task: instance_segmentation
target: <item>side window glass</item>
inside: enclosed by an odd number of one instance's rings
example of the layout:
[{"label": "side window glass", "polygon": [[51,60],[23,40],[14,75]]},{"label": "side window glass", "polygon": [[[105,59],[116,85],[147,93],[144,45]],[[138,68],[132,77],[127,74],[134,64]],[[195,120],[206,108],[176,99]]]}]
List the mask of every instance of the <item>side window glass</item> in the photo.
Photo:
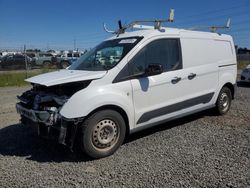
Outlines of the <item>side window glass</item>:
[{"label": "side window glass", "polygon": [[162,39],[164,40],[158,40],[154,41],[149,44],[148,43],[146,55],[147,64],[161,64],[165,72],[166,69],[167,59],[168,54],[167,53],[166,40]]},{"label": "side window glass", "polygon": [[6,60],[8,61],[12,61],[13,60],[13,56],[8,56]]},{"label": "side window glass", "polygon": [[179,44],[177,39],[162,39],[153,42],[148,45],[147,50],[147,58],[148,64],[161,64],[163,67],[164,71],[170,71],[182,68],[180,58]]},{"label": "side window glass", "polygon": [[166,44],[167,50],[166,49],[167,56],[166,67],[166,71],[170,71],[180,69],[182,69],[182,64],[180,50],[179,41],[175,39],[169,39]]},{"label": "side window glass", "polygon": [[129,65],[129,69],[130,75],[134,75],[139,74],[144,72],[147,66],[146,61],[146,50],[147,48],[145,47],[137,53],[130,62]]},{"label": "side window glass", "polygon": [[152,42],[147,45],[139,52],[135,56],[130,62],[129,65],[130,75],[135,75],[144,72],[146,68],[149,64],[161,64],[165,72],[180,69],[182,68],[182,64],[180,51],[179,40],[177,39],[161,39]]}]

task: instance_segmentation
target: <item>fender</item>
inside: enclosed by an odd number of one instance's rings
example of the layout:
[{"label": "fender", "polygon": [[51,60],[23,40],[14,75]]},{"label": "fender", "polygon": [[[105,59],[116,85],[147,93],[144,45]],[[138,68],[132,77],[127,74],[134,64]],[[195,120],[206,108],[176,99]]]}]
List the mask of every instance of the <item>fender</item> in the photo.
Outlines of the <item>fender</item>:
[{"label": "fender", "polygon": [[121,84],[111,84],[107,86],[97,86],[79,91],[72,96],[64,105],[60,111],[60,114],[67,119],[71,119],[85,117],[90,113],[96,109],[103,106],[108,105],[112,105],[117,106],[121,108],[126,112],[129,122],[130,130],[134,124],[134,117],[133,102],[131,90],[131,85],[123,83]]},{"label": "fender", "polygon": [[[217,91],[215,95],[216,97],[215,99],[217,100],[219,93],[222,88],[225,84],[230,83],[233,85],[237,84],[236,83],[237,72],[237,68],[236,63],[235,65],[226,67],[223,67],[219,68],[219,82]],[[236,69],[235,67],[236,65]]]}]

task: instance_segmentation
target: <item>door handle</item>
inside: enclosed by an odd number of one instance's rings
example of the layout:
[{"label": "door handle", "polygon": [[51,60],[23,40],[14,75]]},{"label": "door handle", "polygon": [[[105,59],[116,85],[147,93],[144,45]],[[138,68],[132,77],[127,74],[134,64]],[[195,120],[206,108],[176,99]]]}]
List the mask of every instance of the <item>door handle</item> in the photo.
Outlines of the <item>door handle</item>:
[{"label": "door handle", "polygon": [[181,79],[181,77],[173,77],[175,78],[171,80],[172,84],[174,84],[178,83]]},{"label": "door handle", "polygon": [[188,75],[188,79],[191,80],[195,77],[196,77],[196,74],[194,73],[190,73],[192,74]]}]

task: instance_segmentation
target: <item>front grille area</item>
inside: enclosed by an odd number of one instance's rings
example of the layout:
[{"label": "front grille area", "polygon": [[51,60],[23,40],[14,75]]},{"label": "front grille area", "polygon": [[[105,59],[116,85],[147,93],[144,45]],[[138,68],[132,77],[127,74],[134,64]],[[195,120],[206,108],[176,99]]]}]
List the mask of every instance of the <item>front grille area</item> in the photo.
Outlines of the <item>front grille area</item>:
[{"label": "front grille area", "polygon": [[29,119],[30,119],[35,122],[37,121],[37,119],[35,115],[32,110],[27,109],[23,107],[22,106],[21,104],[17,103],[16,106],[17,113],[18,113],[23,116]]}]

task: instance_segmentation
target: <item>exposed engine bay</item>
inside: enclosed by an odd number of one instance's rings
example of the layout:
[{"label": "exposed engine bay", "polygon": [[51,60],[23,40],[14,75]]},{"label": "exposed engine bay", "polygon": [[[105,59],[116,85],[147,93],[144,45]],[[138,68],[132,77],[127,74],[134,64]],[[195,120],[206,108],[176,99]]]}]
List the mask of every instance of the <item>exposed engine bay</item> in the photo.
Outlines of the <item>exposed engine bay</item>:
[{"label": "exposed engine bay", "polygon": [[[22,106],[20,108],[21,115],[25,115],[28,119],[30,117],[32,120],[43,123],[47,125],[53,125],[57,123],[57,122],[60,118],[59,112],[61,108],[68,99],[76,92],[88,86],[90,82],[91,81],[85,81],[83,82],[69,83],[60,85],[52,86],[49,87],[40,85],[34,84],[32,89],[25,92],[20,96],[16,96],[20,101],[21,102],[17,104]],[[26,113],[22,114],[23,109],[31,110],[33,111],[35,116],[33,117],[28,114],[30,113]]]},{"label": "exposed engine bay", "polygon": [[[52,128],[59,130],[59,136],[61,140],[60,142],[64,144],[66,135],[67,124],[66,120],[61,117],[60,113],[59,113],[62,107],[68,100],[73,94],[80,90],[86,88],[90,84],[91,80],[87,81],[76,82],[58,85],[48,87],[46,86],[35,84],[31,84],[33,85],[32,89],[25,92],[20,96],[17,96],[17,98],[20,102],[16,104],[17,111],[21,116],[21,121],[25,124],[30,123],[38,125],[40,131],[38,131],[39,135],[42,135],[42,133],[48,134]],[[43,130],[46,129],[46,131]]]}]

